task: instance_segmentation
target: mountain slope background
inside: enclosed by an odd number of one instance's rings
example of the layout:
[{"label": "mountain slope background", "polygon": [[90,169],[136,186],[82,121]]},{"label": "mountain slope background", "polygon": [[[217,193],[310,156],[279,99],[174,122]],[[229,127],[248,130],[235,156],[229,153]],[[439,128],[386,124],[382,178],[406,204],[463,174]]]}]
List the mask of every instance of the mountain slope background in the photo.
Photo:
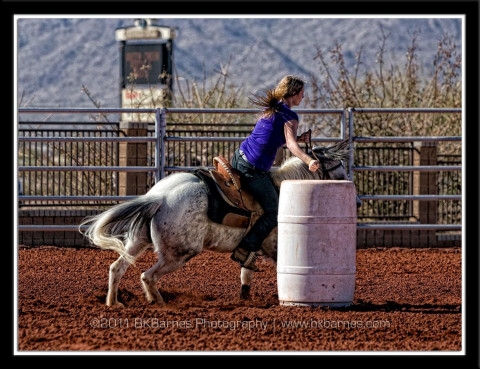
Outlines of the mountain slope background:
[{"label": "mountain slope background", "polygon": [[[362,69],[367,70],[375,68],[382,30],[388,37],[385,49],[385,64],[387,68],[393,60],[402,65],[406,63],[406,52],[411,42],[411,34],[419,30],[417,55],[422,72],[427,76],[432,67],[439,40],[446,34],[451,35],[460,51],[462,46],[462,21],[461,17],[435,18],[390,18],[386,17],[364,18],[322,18],[305,15],[304,17],[266,18],[210,18],[190,17],[155,18],[155,24],[176,27],[177,37],[174,41],[174,60],[178,76],[190,81],[202,82],[207,75],[207,81],[216,78],[216,71],[229,64],[229,85],[243,87],[245,94],[266,87],[274,86],[285,74],[295,74],[309,79],[313,74],[319,81],[324,77],[316,55],[320,49],[325,56],[337,43],[341,43],[346,65],[351,68],[355,63],[356,54],[362,46]],[[17,102],[23,107],[69,107],[92,108],[93,104],[82,90],[82,84],[87,87],[92,97],[104,107],[120,107],[119,91],[120,57],[118,43],[115,39],[115,28],[133,26],[134,18],[89,18],[85,17],[61,18],[21,17],[17,20],[17,55],[16,74]]]}]

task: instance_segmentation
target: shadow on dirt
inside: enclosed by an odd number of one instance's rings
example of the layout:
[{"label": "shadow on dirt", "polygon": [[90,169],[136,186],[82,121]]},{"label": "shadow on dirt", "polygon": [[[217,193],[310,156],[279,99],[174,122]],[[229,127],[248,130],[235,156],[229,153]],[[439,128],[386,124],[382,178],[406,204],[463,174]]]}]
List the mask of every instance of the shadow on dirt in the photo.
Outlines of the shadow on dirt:
[{"label": "shadow on dirt", "polygon": [[330,307],[329,310],[344,311],[351,311],[366,312],[373,311],[396,312],[407,312],[429,314],[461,314],[461,305],[455,304],[433,304],[429,303],[421,304],[398,303],[394,301],[374,302],[357,299],[352,305],[345,307]]}]

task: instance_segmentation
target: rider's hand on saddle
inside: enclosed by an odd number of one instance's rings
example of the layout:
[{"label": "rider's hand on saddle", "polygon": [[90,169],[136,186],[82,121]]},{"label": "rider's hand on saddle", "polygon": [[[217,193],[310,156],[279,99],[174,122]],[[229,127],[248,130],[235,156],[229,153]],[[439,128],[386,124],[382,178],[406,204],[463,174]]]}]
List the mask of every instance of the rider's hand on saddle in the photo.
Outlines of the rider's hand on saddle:
[{"label": "rider's hand on saddle", "polygon": [[310,161],[308,165],[310,171],[314,172],[318,170],[320,166],[320,162],[319,164],[318,160],[313,159],[311,160]]}]

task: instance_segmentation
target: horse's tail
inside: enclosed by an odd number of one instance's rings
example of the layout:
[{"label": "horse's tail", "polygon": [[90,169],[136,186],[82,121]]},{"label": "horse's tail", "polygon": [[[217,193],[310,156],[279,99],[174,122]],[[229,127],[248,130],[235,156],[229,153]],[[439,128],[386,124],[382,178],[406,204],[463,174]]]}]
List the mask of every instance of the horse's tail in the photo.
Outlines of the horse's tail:
[{"label": "horse's tail", "polygon": [[[103,249],[107,249],[114,250],[132,264],[135,258],[128,254],[125,248],[124,240],[129,239],[133,239],[139,235],[144,225],[150,222],[153,217],[159,209],[162,203],[162,198],[157,196],[145,195],[114,206],[104,212],[94,216],[88,217],[80,224],[79,231],[85,235],[92,243]],[[84,233],[82,230],[83,226],[89,226]]]}]

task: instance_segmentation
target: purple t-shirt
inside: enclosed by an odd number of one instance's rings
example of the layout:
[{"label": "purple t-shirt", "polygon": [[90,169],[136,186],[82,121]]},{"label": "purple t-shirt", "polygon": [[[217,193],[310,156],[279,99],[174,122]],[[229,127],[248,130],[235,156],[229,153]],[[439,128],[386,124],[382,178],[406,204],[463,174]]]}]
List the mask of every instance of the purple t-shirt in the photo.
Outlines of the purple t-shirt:
[{"label": "purple t-shirt", "polygon": [[289,108],[286,104],[281,102],[279,109],[272,117],[263,117],[258,120],[254,129],[250,136],[248,136],[246,140],[241,143],[240,148],[244,153],[251,165],[260,170],[270,170],[276,157],[277,150],[286,143],[284,131],[284,125],[287,121],[294,120],[298,120],[298,115]]}]

